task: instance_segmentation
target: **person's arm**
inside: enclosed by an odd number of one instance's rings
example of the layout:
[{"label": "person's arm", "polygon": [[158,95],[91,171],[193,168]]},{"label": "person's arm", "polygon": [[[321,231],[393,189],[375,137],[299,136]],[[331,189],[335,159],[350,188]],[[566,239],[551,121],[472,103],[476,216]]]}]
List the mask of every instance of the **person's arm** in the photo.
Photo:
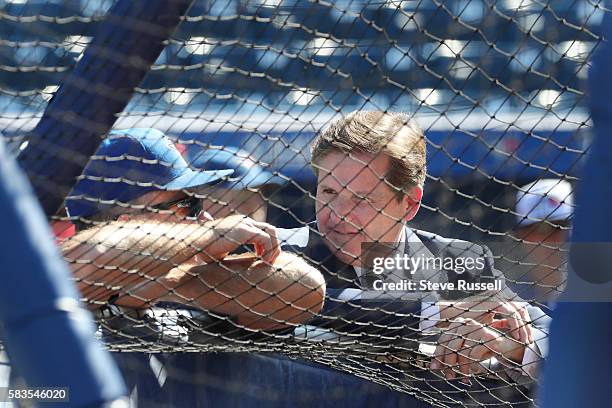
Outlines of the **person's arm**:
[{"label": "person's arm", "polygon": [[129,293],[134,289],[154,281],[180,265],[187,263],[191,265],[208,263],[216,259],[221,259],[240,245],[252,244],[265,262],[273,263],[280,251],[272,225],[257,222],[239,215],[200,224],[193,222],[176,223],[150,222],[143,221],[111,222],[103,226],[94,227],[78,233],[61,245],[64,256],[71,265],[80,291],[91,307],[98,307],[106,303],[111,297],[116,296],[132,307],[148,307],[152,299],[134,297]]},{"label": "person's arm", "polygon": [[222,261],[193,267],[187,269],[177,268],[156,283],[166,288],[163,300],[172,301],[185,304],[232,317],[239,325],[254,329],[272,330],[303,323],[315,316],[323,307],[325,295],[325,280],[319,271],[294,254],[281,253],[271,266],[251,255],[230,257]]}]

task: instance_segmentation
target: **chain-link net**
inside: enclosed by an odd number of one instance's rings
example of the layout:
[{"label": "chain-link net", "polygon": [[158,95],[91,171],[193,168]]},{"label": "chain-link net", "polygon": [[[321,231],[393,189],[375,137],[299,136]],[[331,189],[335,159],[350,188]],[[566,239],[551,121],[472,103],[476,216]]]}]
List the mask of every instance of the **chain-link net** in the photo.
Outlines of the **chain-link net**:
[{"label": "chain-link net", "polygon": [[[563,289],[567,239],[573,206],[572,191],[590,142],[590,122],[585,93],[589,59],[602,40],[599,28],[608,9],[598,0],[317,1],[285,0],[239,1],[195,1],[113,125],[114,129],[93,158],[68,199],[68,212],[50,220],[57,232],[77,228],[60,245],[73,270],[85,302],[96,312],[101,336],[112,351],[177,352],[265,352],[315,362],[412,395],[435,406],[530,406],[535,400],[550,305]],[[56,91],[70,75],[115,2],[111,0],[0,0],[0,131],[17,154],[29,148],[23,136],[33,130]],[[382,243],[403,255],[451,259],[456,267],[435,267],[436,273],[417,275],[429,283],[491,283],[498,286],[457,290],[444,286],[418,288],[381,286],[386,276],[390,282],[419,281],[408,268],[386,267],[384,273],[368,273],[363,244]],[[457,258],[483,259],[483,265],[457,273]],[[235,170],[203,181],[201,170]],[[62,159],[86,162],[90,157],[73,150]],[[194,385],[213,381],[201,372],[193,381]],[[321,149],[309,150],[316,136]],[[103,50],[113,56],[112,44]],[[361,115],[351,111],[380,112]]]}]

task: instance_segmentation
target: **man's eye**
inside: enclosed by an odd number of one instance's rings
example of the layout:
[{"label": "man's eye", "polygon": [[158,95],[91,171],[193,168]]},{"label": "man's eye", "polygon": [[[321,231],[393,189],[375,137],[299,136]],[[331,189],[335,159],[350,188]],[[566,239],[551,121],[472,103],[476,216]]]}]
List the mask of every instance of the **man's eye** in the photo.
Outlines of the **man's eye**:
[{"label": "man's eye", "polygon": [[360,205],[370,203],[373,201],[368,197],[364,195],[356,194],[353,195],[353,200],[356,204]]},{"label": "man's eye", "polygon": [[328,195],[332,195],[335,194],[335,191],[331,189],[327,188],[321,190],[322,194]]}]

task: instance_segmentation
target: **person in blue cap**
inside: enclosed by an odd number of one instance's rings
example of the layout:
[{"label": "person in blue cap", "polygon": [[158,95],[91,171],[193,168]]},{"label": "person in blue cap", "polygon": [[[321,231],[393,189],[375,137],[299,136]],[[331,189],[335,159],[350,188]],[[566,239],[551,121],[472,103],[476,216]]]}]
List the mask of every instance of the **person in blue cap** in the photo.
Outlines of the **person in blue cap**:
[{"label": "person in blue cap", "polygon": [[[125,203],[146,196],[151,198],[149,204],[160,208],[159,197],[188,198],[193,196],[184,192],[222,181],[234,172],[229,169],[218,169],[214,171],[195,171],[189,168],[171,140],[160,131],[148,128],[135,128],[122,131],[113,131],[102,143],[76,184],[66,202],[68,215],[77,221],[107,219],[114,213],[127,213]],[[183,209],[180,214],[195,216],[198,208],[190,208],[187,201],[180,204]],[[193,198],[192,204],[196,205],[198,200]]]},{"label": "person in blue cap", "polygon": [[[233,170],[197,171],[190,169],[170,139],[156,129],[129,129],[112,132],[91,159],[66,201],[67,212],[77,226],[78,234],[61,244],[64,255],[71,264],[81,293],[92,308],[113,304],[133,308],[145,308],[161,300],[181,303],[226,315],[237,317],[238,323],[253,328],[278,328],[303,322],[319,311],[323,304],[325,282],[320,272],[292,254],[281,253],[274,226],[242,215],[235,215],[214,219],[203,211],[199,190],[233,175]],[[220,267],[217,263],[242,245],[253,245],[257,257],[229,261],[230,267]]]},{"label": "person in blue cap", "polygon": [[216,218],[237,214],[246,215],[255,220],[265,222],[271,193],[288,183],[288,179],[269,171],[261,164],[252,158],[246,151],[233,147],[224,147],[220,149],[210,147],[194,154],[188,159],[192,167],[208,171],[219,171],[223,169],[231,169],[235,172],[221,182],[202,189],[202,194],[206,197],[203,201],[204,210]]}]

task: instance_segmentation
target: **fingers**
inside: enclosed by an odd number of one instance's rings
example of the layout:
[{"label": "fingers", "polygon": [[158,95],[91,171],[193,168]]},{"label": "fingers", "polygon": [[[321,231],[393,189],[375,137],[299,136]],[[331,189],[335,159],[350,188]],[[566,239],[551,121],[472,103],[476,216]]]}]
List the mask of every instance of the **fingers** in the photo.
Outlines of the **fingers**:
[{"label": "fingers", "polygon": [[501,319],[497,320],[493,320],[488,326],[489,327],[503,332],[509,330],[509,327],[507,319]]},{"label": "fingers", "polygon": [[[456,350],[457,362],[457,367],[456,372],[458,371],[460,375],[465,376],[473,375],[482,371],[482,366],[478,363],[488,358],[487,354],[482,346],[478,347],[478,343],[472,339],[478,339],[483,340],[486,336],[484,326],[477,322],[471,319],[465,319],[464,324],[456,329],[456,335],[462,339],[462,342],[451,343],[449,347]],[[449,359],[446,363],[451,364],[453,360]],[[458,349],[453,347],[460,344]],[[481,368],[475,369],[475,365]],[[474,352],[477,346],[478,350]]]},{"label": "fingers", "polygon": [[485,359],[478,359],[474,357],[470,357],[470,355],[474,350],[476,346],[476,343],[464,336],[464,340],[461,348],[457,350],[458,361],[458,368],[461,375],[466,377],[470,375],[475,373],[472,366],[475,361],[477,367],[481,365],[477,363]]},{"label": "fingers", "polygon": [[439,342],[432,357],[430,364],[430,369],[435,371],[437,370],[441,370],[443,366],[443,359],[447,349],[447,347],[442,345],[444,343],[440,342]]},{"label": "fingers", "polygon": [[[440,338],[430,365],[431,370],[439,370],[448,379],[453,379],[457,377],[465,378],[470,375],[480,374],[486,369],[479,363],[496,355],[501,362],[505,359],[516,362],[521,362],[524,345],[533,342],[533,336],[529,313],[522,303],[514,302],[492,302],[488,304],[483,303],[480,308],[488,306],[488,310],[478,316],[476,320],[466,317],[454,319],[445,332]],[[495,314],[502,315],[503,319],[495,319]],[[502,333],[502,331],[508,331],[512,338]]]},{"label": "fingers", "polygon": [[280,248],[276,236],[271,234],[269,230],[250,225],[246,225],[242,228],[245,228],[248,234],[243,243],[246,244],[250,244],[254,245],[256,253],[265,261],[270,264],[274,262],[280,253]]},{"label": "fingers", "polygon": [[456,379],[455,371],[457,367],[459,360],[458,352],[463,350],[464,340],[463,336],[458,336],[449,342],[447,347],[447,351],[442,357],[442,366],[447,368],[442,370],[445,375],[447,379]]},{"label": "fingers", "polygon": [[280,254],[280,242],[278,239],[275,227],[269,224],[263,222],[259,222],[244,216],[242,222],[235,227],[245,229],[246,236],[240,240],[240,244],[250,244],[254,245],[256,253],[266,262],[271,266]]},{"label": "fingers", "polygon": [[197,216],[197,220],[202,223],[213,221],[214,221],[214,219],[211,214],[204,210],[202,210]]},{"label": "fingers", "polygon": [[509,330],[509,334],[515,339],[520,341],[521,334],[519,330],[522,324],[517,320],[516,309],[506,302],[497,305],[491,312],[501,314],[506,322],[507,326]]},{"label": "fingers", "polygon": [[213,221],[203,222],[201,226],[213,232],[211,234],[203,236],[202,246],[205,248],[206,254],[214,259],[221,259],[241,245],[253,245],[257,254],[267,263],[272,264],[280,254],[280,244],[277,236],[275,227],[269,224],[262,222],[258,222],[248,217],[239,215],[233,215]]},{"label": "fingers", "polygon": [[211,229],[213,233],[207,246],[207,250],[212,254],[215,259],[219,253],[224,254],[231,253],[241,245],[253,245],[257,254],[267,263],[272,264],[280,254],[280,243],[277,236],[275,226],[263,222],[259,222],[242,215],[232,215],[213,221],[204,222],[202,226]]},{"label": "fingers", "polygon": [[531,344],[533,341],[533,336],[532,327],[530,323],[530,318],[527,309],[521,305],[515,303],[511,303],[516,309],[515,316],[517,317],[516,320],[519,325],[519,331],[518,329],[519,337],[517,340],[524,344]]},{"label": "fingers", "polygon": [[270,264],[272,264],[281,253],[280,242],[277,236],[277,231],[275,227],[269,224],[262,222],[252,221],[253,225],[258,228],[264,231],[268,234],[270,241],[270,250],[265,252],[261,255],[264,260]]},{"label": "fingers", "polygon": [[532,327],[530,323],[530,317],[527,309],[522,302],[493,302],[489,313],[486,313],[477,320],[490,326],[494,322],[493,318],[495,314],[501,314],[507,322],[508,324],[506,328],[514,339],[523,343],[533,343],[534,340]]},{"label": "fingers", "polygon": [[486,371],[484,366],[480,363],[483,361],[491,357],[493,353],[484,345],[478,344],[473,347],[469,349],[468,355],[467,359],[470,363],[468,368],[471,375],[475,375],[482,374]]},{"label": "fingers", "polygon": [[460,318],[449,326],[448,330],[439,337],[438,343],[430,364],[430,368],[433,370],[441,370],[443,375],[448,379],[455,378],[452,368],[457,364],[458,357],[456,354],[456,350],[462,348],[463,339],[457,336],[456,330],[460,325],[464,324],[464,319]]},{"label": "fingers", "polygon": [[485,325],[471,319],[459,319],[450,326],[448,331],[440,336],[430,367],[433,370],[440,370],[447,379],[455,379],[458,375],[463,377],[483,373],[484,369],[480,362],[490,358],[499,351],[498,343],[501,335],[493,330],[488,329]]},{"label": "fingers", "polygon": [[430,367],[433,370],[438,370],[442,369],[443,360],[447,350],[446,344],[451,340],[453,336],[452,334],[452,330],[448,330],[447,332],[441,335],[438,340],[438,345],[437,345],[431,360]]},{"label": "fingers", "polygon": [[504,320],[507,320],[510,335],[516,340],[522,343],[526,343],[531,342],[532,336],[529,323],[528,324],[529,319],[523,317],[524,315],[522,311],[528,316],[527,312],[523,307],[512,302],[504,302],[497,305],[492,311],[494,313],[498,313],[504,315]]}]

